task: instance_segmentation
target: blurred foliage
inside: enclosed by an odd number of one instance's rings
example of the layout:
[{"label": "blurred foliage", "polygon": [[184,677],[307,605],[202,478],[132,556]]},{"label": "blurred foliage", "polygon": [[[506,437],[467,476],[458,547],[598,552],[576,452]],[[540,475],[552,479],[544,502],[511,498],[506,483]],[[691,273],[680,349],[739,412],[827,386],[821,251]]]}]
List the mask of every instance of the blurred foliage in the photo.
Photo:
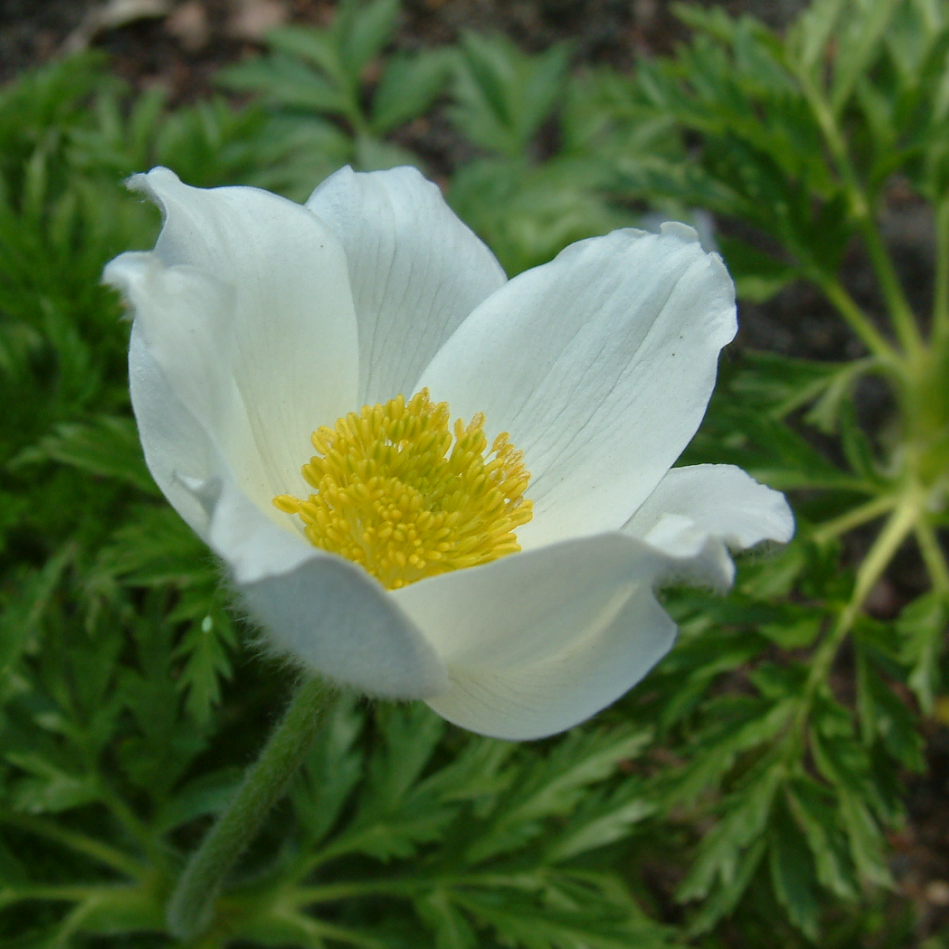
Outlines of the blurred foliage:
[{"label": "blurred foliage", "polygon": [[[528,56],[503,37],[471,34],[449,49],[391,52],[400,12],[396,0],[342,3],[327,29],[284,27],[269,34],[266,54],[223,71],[221,87],[254,95],[240,107],[223,97],[171,109],[157,91],[133,96],[94,55],[53,63],[0,90],[0,643],[0,948],[165,946],[164,904],[182,861],[226,803],[293,685],[289,673],[260,657],[210,555],[162,499],[145,469],[129,407],[120,301],[98,284],[103,264],[123,249],[152,246],[158,213],[117,186],[122,177],[161,162],[193,185],[248,183],[303,199],[325,174],[347,161],[365,169],[426,161],[412,150],[413,124],[444,120],[456,133],[445,193],[512,273],[546,260],[569,242],[656,215],[714,214],[714,234],[745,300],[763,302],[802,280],[814,285],[867,351],[863,359],[818,363],[766,353],[731,355],[704,425],[683,461],[736,463],[795,497],[799,536],[783,551],[744,559],[731,596],[671,589],[665,600],[682,628],[678,647],[636,691],[588,725],[546,743],[511,745],[460,733],[421,707],[369,707],[341,698],[306,768],[234,875],[201,947],[236,945],[559,949],[700,946],[947,947],[895,896],[891,839],[904,820],[908,782],[926,767],[926,739],[946,701],[949,580],[944,551],[949,431],[949,12],[940,0],[817,0],[782,39],[752,19],[683,7],[694,37],[671,58],[641,62],[633,75],[572,69],[569,45]],[[880,226],[896,190],[932,207],[937,261],[932,288],[906,293]],[[899,589],[898,616],[868,615],[864,601],[899,554],[927,579]],[[892,409],[884,424],[866,428],[857,398],[869,375],[888,388]],[[847,273],[855,258],[873,268],[878,294],[867,311],[856,300]]]}]

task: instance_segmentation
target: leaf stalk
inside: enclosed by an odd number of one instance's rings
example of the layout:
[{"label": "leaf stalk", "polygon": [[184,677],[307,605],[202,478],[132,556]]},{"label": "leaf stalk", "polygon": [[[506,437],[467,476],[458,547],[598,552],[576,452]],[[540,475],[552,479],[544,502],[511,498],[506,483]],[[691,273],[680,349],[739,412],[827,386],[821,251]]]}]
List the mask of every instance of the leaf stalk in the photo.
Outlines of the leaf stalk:
[{"label": "leaf stalk", "polygon": [[852,214],[858,225],[890,314],[896,334],[907,355],[915,361],[923,351],[923,343],[917,323],[880,232],[867,196],[861,184],[832,108],[823,93],[810,78],[799,73],[802,90],[816,120],[840,175]]}]

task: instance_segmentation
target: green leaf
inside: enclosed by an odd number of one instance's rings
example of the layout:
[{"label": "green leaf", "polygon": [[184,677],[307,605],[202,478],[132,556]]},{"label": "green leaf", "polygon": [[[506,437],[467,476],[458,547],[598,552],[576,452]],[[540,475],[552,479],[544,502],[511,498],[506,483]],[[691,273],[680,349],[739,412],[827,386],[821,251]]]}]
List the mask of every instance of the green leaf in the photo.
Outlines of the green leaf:
[{"label": "green leaf", "polygon": [[368,171],[381,170],[407,165],[419,167],[422,163],[417,156],[398,145],[367,135],[360,135],[355,139],[353,159],[360,170]]},{"label": "green leaf", "polygon": [[844,900],[856,900],[860,892],[848,850],[847,840],[843,832],[833,793],[828,787],[809,777],[797,777],[786,788],[788,806],[810,849],[816,868],[817,878],[823,886]]},{"label": "green leaf", "polygon": [[456,811],[439,801],[434,789],[416,783],[428,763],[443,732],[444,722],[423,706],[419,704],[405,708],[388,708],[380,715],[381,743],[371,756],[368,767],[368,778],[360,794],[355,818],[338,836],[327,843],[322,859],[345,853],[364,853],[381,860],[407,857],[415,853],[419,844],[437,839],[454,817]]},{"label": "green leaf", "polygon": [[596,183],[589,162],[578,162],[564,155],[536,169],[521,160],[490,159],[472,162],[455,175],[447,198],[451,206],[492,248],[507,271],[513,275],[548,261],[569,243],[633,223],[631,215],[612,209],[594,189]]},{"label": "green leaf", "polygon": [[477,936],[463,914],[452,903],[449,892],[443,889],[435,889],[416,900],[414,904],[419,915],[434,931],[436,949],[474,949],[478,944]]},{"label": "green leaf", "polygon": [[541,819],[570,812],[582,798],[588,786],[616,772],[619,762],[637,757],[650,741],[650,731],[615,730],[589,733],[575,732],[559,743],[546,760],[540,759],[502,802],[493,819],[474,844],[467,849],[464,859],[474,864],[517,848],[542,831]]},{"label": "green leaf", "polygon": [[158,894],[151,889],[141,886],[114,886],[100,888],[81,903],[67,915],[62,924],[54,945],[66,945],[73,934],[79,932],[109,936],[128,933],[161,931],[164,924],[164,906]]},{"label": "green leaf", "polygon": [[800,271],[795,265],[784,262],[739,240],[720,236],[718,241],[735,284],[739,298],[759,303],[769,300],[800,275]]},{"label": "green leaf", "polygon": [[467,32],[463,37],[454,95],[455,105],[450,113],[457,128],[476,145],[514,160],[523,156],[533,136],[554,111],[563,95],[570,50],[567,44],[559,44],[536,56],[525,55],[510,40],[500,35],[488,36]]},{"label": "green leaf", "polygon": [[288,109],[297,109],[318,114],[348,114],[350,101],[346,94],[330,81],[291,56],[274,54],[266,59],[255,60],[229,67],[219,74],[218,79],[226,88],[260,94],[272,104]]},{"label": "green leaf", "polygon": [[453,61],[447,51],[434,50],[420,52],[411,56],[404,54],[392,56],[387,62],[372,99],[371,126],[375,134],[381,136],[425,113],[432,105],[447,83]]},{"label": "green leaf", "polygon": [[902,0],[864,0],[859,5],[861,9],[851,11],[851,15],[844,21],[845,29],[835,37],[837,42],[833,76],[830,88],[830,102],[835,113],[841,114],[860,76],[866,73],[877,53],[897,6]]},{"label": "green leaf", "polygon": [[848,733],[849,718],[841,714],[835,721],[829,706],[824,705],[815,716],[816,727],[811,730],[810,746],[818,770],[833,785],[843,826],[847,834],[851,858],[862,879],[881,886],[891,885],[892,878],[884,857],[885,847],[882,832],[867,802],[873,802],[876,796],[869,779],[870,765],[867,753]]},{"label": "green leaf", "polygon": [[896,629],[901,639],[901,656],[911,669],[907,682],[917,698],[923,711],[927,714],[932,714],[936,697],[941,685],[941,674],[939,660],[944,648],[944,635],[949,619],[949,604],[944,597],[935,592],[931,592],[916,599],[903,609],[896,623]]},{"label": "green leaf", "polygon": [[783,806],[777,806],[775,817],[770,824],[769,843],[769,862],[772,885],[778,900],[787,912],[792,922],[811,940],[818,939],[820,906],[814,886],[815,870],[810,851],[797,826]]},{"label": "green leaf", "polygon": [[[293,25],[274,28],[267,33],[267,44],[282,55],[295,60],[306,60],[326,76],[342,95],[356,88],[357,74],[347,68],[343,61],[339,28],[341,20],[336,18],[329,29]],[[341,7],[341,12],[352,11],[353,6],[351,2]]]},{"label": "green leaf", "polygon": [[841,404],[839,415],[841,446],[852,471],[870,483],[885,484],[881,471],[881,464],[876,455],[873,444],[856,417],[856,408],[851,402]]},{"label": "green leaf", "polygon": [[739,755],[766,744],[784,730],[795,710],[794,692],[776,702],[737,696],[727,696],[705,707],[707,712],[711,712],[707,726],[695,735],[693,741],[696,751],[681,774],[671,784],[668,803],[689,802],[716,785],[734,767]]},{"label": "green leaf", "polygon": [[[707,898],[717,883],[727,895],[715,904],[720,915],[729,912],[741,896],[758,862],[764,853],[765,834],[776,794],[785,776],[784,769],[779,760],[764,759],[746,777],[739,788],[728,797],[723,805],[723,816],[701,842],[697,858],[677,894],[677,899],[683,902]],[[712,926],[718,917],[707,911],[702,915],[704,926]]]},{"label": "green leaf", "polygon": [[12,463],[12,468],[51,461],[72,466],[97,476],[121,480],[143,492],[153,496],[159,493],[146,467],[134,420],[124,417],[102,416],[88,422],[63,424],[33,447],[22,451]]},{"label": "green leaf", "polygon": [[737,464],[768,485],[785,491],[798,488],[849,490],[862,493],[871,489],[867,481],[840,469],[822,455],[802,436],[783,423],[762,413],[758,407],[738,398],[723,387],[713,398],[703,426],[686,451],[682,461],[691,464],[707,462]]},{"label": "green leaf", "polygon": [[356,77],[377,56],[394,35],[400,10],[400,0],[371,0],[365,3],[352,0],[344,0],[337,13],[336,29],[339,40],[341,58],[351,76]]},{"label": "green leaf", "polygon": [[630,782],[613,793],[603,792],[588,794],[574,815],[546,847],[546,858],[552,862],[568,860],[580,854],[614,843],[627,837],[632,826],[657,812],[659,808],[658,804],[645,798],[641,789]]},{"label": "green leaf", "polygon": [[592,949],[629,949],[633,944],[639,949],[654,949],[667,944],[659,927],[641,924],[615,907],[600,907],[598,912],[545,907],[542,912],[534,903],[519,904],[512,897],[502,902],[486,894],[466,892],[454,894],[454,901],[480,922],[496,931],[501,942],[530,949],[572,949],[577,946]]},{"label": "green leaf", "polygon": [[747,848],[736,855],[728,876],[722,879],[722,884],[704,900],[696,913],[689,921],[687,932],[692,935],[698,935],[708,932],[721,920],[731,914],[744,895],[765,855],[767,847],[766,840],[763,836],[754,840]]},{"label": "green leaf", "polygon": [[152,821],[153,826],[161,833],[167,833],[199,817],[221,814],[233,797],[244,776],[243,770],[236,767],[230,767],[203,774],[180,787],[159,806]]},{"label": "green leaf", "polygon": [[12,804],[14,809],[34,814],[48,812],[58,812],[76,808],[99,799],[100,794],[94,774],[65,771],[42,754],[9,749],[4,756],[8,762],[30,775],[17,781],[13,789]]},{"label": "green leaf", "polygon": [[115,751],[122,770],[132,782],[155,803],[163,801],[197,755],[204,750],[209,736],[190,719],[182,714],[180,690],[173,675],[176,663],[174,656],[175,624],[167,622],[165,593],[161,591],[145,596],[145,609],[135,619],[134,641],[136,663],[122,666],[118,671],[118,695],[131,720],[129,729]]},{"label": "green leaf", "polygon": [[137,508],[128,517],[128,521],[116,530],[111,542],[98,555],[94,577],[97,584],[117,582],[132,586],[153,587],[165,587],[171,584],[186,587],[196,583],[207,583],[207,569],[212,561],[206,548],[171,507],[150,505]]},{"label": "green leaf", "polygon": [[916,723],[910,711],[881,676],[879,659],[869,647],[859,642],[856,647],[857,669],[857,702],[865,744],[871,744],[877,740],[881,741],[887,752],[904,767],[918,773],[925,767],[921,737],[916,730]]},{"label": "green leaf", "polygon": [[[190,625],[173,654],[174,658],[184,660],[177,687],[186,693],[186,708],[198,725],[205,726],[210,722],[212,710],[220,700],[221,681],[232,677],[230,653],[236,644],[236,636],[230,618],[217,603],[207,603],[206,597],[201,597],[202,616]],[[191,605],[187,601],[168,617],[170,621],[181,620],[191,612]]]},{"label": "green leaf", "polygon": [[782,419],[797,410],[810,404],[834,386],[841,377],[847,377],[855,363],[834,363],[797,359],[766,352],[750,351],[743,354],[740,366],[729,384],[729,389],[743,397],[754,400],[756,404],[776,419]]},{"label": "green leaf", "polygon": [[77,550],[71,545],[67,545],[47,561],[39,571],[21,571],[18,576],[14,574],[9,579],[16,579],[15,592],[0,598],[2,609],[0,613],[0,699],[5,699],[11,689],[13,677],[19,661],[32,640],[37,637],[44,614],[51,606],[54,595],[62,580],[64,573],[77,555]]},{"label": "green leaf", "polygon": [[805,73],[816,73],[822,66],[826,58],[827,47],[833,40],[841,15],[852,0],[815,0],[804,13],[799,16],[788,33],[787,46],[789,57]]}]

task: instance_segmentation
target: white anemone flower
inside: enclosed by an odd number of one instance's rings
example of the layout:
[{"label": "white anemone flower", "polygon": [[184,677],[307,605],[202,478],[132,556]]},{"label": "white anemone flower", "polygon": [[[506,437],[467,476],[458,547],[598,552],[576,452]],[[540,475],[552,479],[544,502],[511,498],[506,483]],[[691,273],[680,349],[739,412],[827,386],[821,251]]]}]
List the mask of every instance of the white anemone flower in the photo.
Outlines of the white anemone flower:
[{"label": "white anemone flower", "polygon": [[794,522],[784,497],[731,465],[672,466],[701,423],[714,385],[719,351],[736,333],[734,287],[719,256],[704,252],[690,227],[667,223],[658,234],[626,229],[571,245],[550,262],[508,280],[491,251],[449,210],[438,189],[410,167],[364,174],[343,168],[321,184],[304,206],[248,187],[192,189],[163,167],[129,180],[162,208],[164,224],[154,252],[122,254],[106,267],[105,280],[122,291],[134,314],[130,346],[130,392],[148,467],[171,504],[227,566],[236,588],[274,646],[325,677],[376,696],[424,700],[445,719],[478,733],[514,740],[549,736],[592,716],[634,686],[670,650],[677,629],[653,593],[664,581],[688,579],[725,588],[734,578],[730,550],[791,538]]}]

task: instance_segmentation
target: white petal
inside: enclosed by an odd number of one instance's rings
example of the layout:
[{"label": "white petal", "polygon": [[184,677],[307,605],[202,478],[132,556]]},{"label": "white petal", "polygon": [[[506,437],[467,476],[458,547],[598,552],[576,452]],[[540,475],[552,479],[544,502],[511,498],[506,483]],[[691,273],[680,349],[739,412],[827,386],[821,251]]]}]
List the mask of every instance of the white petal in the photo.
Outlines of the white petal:
[{"label": "white petal", "polygon": [[198,535],[206,540],[209,524],[207,512],[182,482],[180,475],[202,481],[211,477],[215,470],[215,451],[208,433],[172,390],[144,341],[139,322],[135,322],[131,331],[129,355],[129,380],[133,406],[146,462],[155,481],[176,510]]},{"label": "white petal", "polygon": [[186,520],[204,538],[207,521],[194,511],[193,501],[181,495],[180,479],[204,480],[217,474],[222,462],[233,473],[238,485],[278,524],[290,520],[272,506],[271,476],[266,467],[268,455],[258,447],[246,404],[233,373],[235,338],[227,331],[234,309],[234,293],[229,286],[190,266],[165,266],[154,253],[127,253],[110,262],[103,278],[123,291],[135,313],[129,359],[132,402],[150,469],[159,485]]},{"label": "white petal", "polygon": [[436,712],[458,725],[483,734],[510,739],[538,738],[567,729],[599,711],[635,685],[672,646],[676,626],[652,596],[652,580],[667,568],[662,555],[629,537],[612,534],[569,541],[536,551],[512,555],[494,563],[425,580],[395,592],[393,597],[432,643],[449,671],[452,689],[426,701]]},{"label": "white petal", "polygon": [[490,250],[449,208],[436,185],[425,180],[415,168],[405,167],[370,173],[354,173],[348,166],[332,175],[317,188],[306,205],[331,228],[345,249],[359,329],[360,365],[359,405],[387,400],[398,394],[410,396],[422,370],[463,319],[478,305],[506,281],[505,273]]},{"label": "white petal", "polygon": [[[311,452],[308,435],[319,425],[330,424],[355,406],[358,365],[357,333],[344,254],[332,232],[307,209],[259,189],[237,187],[206,190],[184,186],[168,169],[159,168],[130,180],[130,186],[144,191],[160,205],[165,221],[154,255],[168,274],[185,270],[199,274],[231,296],[211,313],[196,309],[186,297],[176,309],[171,300],[162,315],[145,326],[145,340],[177,395],[180,373],[169,364],[179,358],[230,380],[251,431],[252,449],[260,460],[266,483],[255,487],[255,500],[267,506],[274,494],[303,489],[299,470]],[[142,276],[120,258],[107,268],[106,279],[130,293],[130,284]],[[201,350],[193,355],[174,352],[174,346],[189,336]],[[234,470],[240,472],[250,464],[246,458],[227,456]],[[131,295],[137,308],[148,304],[145,292]],[[209,427],[222,421],[198,417],[198,422]],[[229,398],[225,412],[236,411]]]},{"label": "white petal", "polygon": [[733,579],[734,567],[727,549],[746,549],[767,540],[786,543],[794,534],[793,514],[783,494],[757,482],[741,469],[731,465],[701,465],[671,469],[623,529],[675,558],[693,561],[682,570],[716,585],[729,585]]},{"label": "white petal", "polygon": [[735,336],[736,323],[733,285],[718,255],[704,253],[693,231],[683,225],[665,225],[660,235],[628,230],[572,244],[550,263],[517,276],[481,305],[442,348],[421,378],[436,399],[448,400],[454,415],[466,418],[483,410],[489,432],[508,431],[533,477],[527,494],[534,502],[534,519],[517,533],[524,550],[566,538],[619,529],[658,483],[692,437],[703,416],[714,385],[719,349]]},{"label": "white petal", "polygon": [[358,566],[312,547],[306,540],[273,524],[225,475],[188,488],[206,507],[210,518],[209,545],[226,563],[251,615],[262,625],[272,646],[322,675],[370,694],[391,698],[412,699],[429,697],[447,687],[446,671],[433,648],[382,587]]}]

